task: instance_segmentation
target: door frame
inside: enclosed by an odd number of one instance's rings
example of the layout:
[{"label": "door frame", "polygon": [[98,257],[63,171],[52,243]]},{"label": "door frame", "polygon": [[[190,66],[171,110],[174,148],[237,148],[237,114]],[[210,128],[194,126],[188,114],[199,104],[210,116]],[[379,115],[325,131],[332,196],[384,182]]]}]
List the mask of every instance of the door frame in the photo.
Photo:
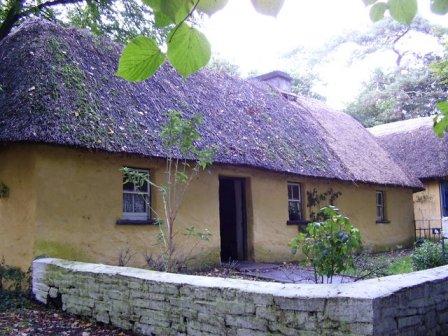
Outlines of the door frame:
[{"label": "door frame", "polygon": [[[242,236],[243,252],[242,250],[243,255],[240,261],[244,261],[248,260],[248,234],[247,211],[247,189],[248,179],[244,177],[239,176],[219,175],[219,183],[221,183],[221,180],[227,180],[240,181],[242,186],[241,195],[241,200],[242,222]],[[219,187],[218,189],[218,198],[219,204],[221,203],[220,196]],[[220,220],[220,231],[221,233],[221,218]],[[220,209],[219,210],[219,217],[221,216]],[[222,238],[220,233],[220,243]]]}]

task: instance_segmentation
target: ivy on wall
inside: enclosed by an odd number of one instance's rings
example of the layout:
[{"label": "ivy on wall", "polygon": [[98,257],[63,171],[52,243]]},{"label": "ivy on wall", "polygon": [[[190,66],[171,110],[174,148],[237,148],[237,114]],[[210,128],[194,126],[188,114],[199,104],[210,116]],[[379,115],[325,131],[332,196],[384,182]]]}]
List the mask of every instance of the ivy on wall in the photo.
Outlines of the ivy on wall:
[{"label": "ivy on wall", "polygon": [[318,193],[317,189],[315,188],[311,191],[307,191],[307,206],[309,210],[310,218],[313,222],[319,219],[319,212],[323,204],[328,205],[334,206],[335,202],[342,193],[340,191],[336,191],[330,188],[326,191],[322,193]]}]

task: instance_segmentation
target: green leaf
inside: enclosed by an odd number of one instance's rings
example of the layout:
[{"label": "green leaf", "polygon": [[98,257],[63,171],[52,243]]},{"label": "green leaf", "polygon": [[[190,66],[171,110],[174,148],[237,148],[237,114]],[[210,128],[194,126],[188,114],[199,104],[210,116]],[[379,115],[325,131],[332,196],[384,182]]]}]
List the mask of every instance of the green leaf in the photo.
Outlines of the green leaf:
[{"label": "green leaf", "polygon": [[446,131],[447,133],[448,129],[448,101],[443,101],[438,103],[437,102],[437,107],[440,111],[440,112],[434,119],[434,124],[433,128],[435,133],[440,137],[443,137]]},{"label": "green leaf", "polygon": [[220,10],[226,6],[228,2],[228,0],[200,0],[197,6],[198,11],[202,12],[206,14],[211,15]]},{"label": "green leaf", "polygon": [[437,107],[443,114],[448,116],[448,101],[442,101],[437,103]]},{"label": "green leaf", "polygon": [[193,5],[193,0],[162,0],[160,8],[161,12],[163,13],[173,21],[173,23],[177,24],[183,21],[188,15]]},{"label": "green leaf", "polygon": [[174,67],[182,76],[186,77],[202,68],[209,62],[211,55],[211,47],[206,37],[196,29],[185,24],[181,24],[176,31],[174,28],[169,37],[167,56],[170,62]]},{"label": "green leaf", "polygon": [[117,75],[129,81],[135,82],[144,80],[153,75],[163,63],[165,59],[165,55],[159,49],[155,40],[142,36],[138,36],[130,41],[123,51],[119,61]]},{"label": "green leaf", "polygon": [[160,11],[161,9],[161,5],[163,0],[143,0],[143,1],[146,5],[150,7],[155,11]]},{"label": "green leaf", "polygon": [[448,0],[431,0],[431,11],[436,14],[443,15],[447,14],[448,12]]},{"label": "green leaf", "polygon": [[365,6],[369,6],[377,2],[377,0],[362,0],[365,5]]},{"label": "green leaf", "polygon": [[258,12],[262,14],[276,17],[280,11],[283,5],[284,1],[285,0],[251,0],[254,7]]},{"label": "green leaf", "polygon": [[186,173],[182,172],[177,172],[176,177],[176,179],[175,177],[177,183],[186,183],[188,179],[188,175]]},{"label": "green leaf", "polygon": [[387,4],[383,2],[378,2],[373,5],[370,10],[370,17],[373,22],[376,22],[382,20],[386,11],[388,8]]},{"label": "green leaf", "polygon": [[389,0],[388,5],[391,16],[397,21],[404,24],[410,24],[416,15],[418,9],[417,0]]},{"label": "green leaf", "polygon": [[163,28],[171,24],[172,22],[172,20],[162,12],[160,11],[154,11],[155,25],[160,28]]}]

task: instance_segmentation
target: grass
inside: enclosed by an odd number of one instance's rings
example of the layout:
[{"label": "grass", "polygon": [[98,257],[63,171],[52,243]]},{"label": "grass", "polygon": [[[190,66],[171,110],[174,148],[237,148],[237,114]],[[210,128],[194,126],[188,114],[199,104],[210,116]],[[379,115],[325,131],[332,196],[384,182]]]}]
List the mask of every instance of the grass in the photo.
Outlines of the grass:
[{"label": "grass", "polygon": [[387,270],[387,273],[391,275],[409,273],[413,271],[413,265],[411,256],[404,256],[406,257],[401,257],[393,261],[389,266]]},{"label": "grass", "polygon": [[355,267],[344,272],[344,275],[350,276],[359,279],[359,280],[392,275],[408,273],[413,271],[413,265],[411,255],[412,250],[402,250],[400,251],[386,252],[373,254],[363,253],[355,257]]}]

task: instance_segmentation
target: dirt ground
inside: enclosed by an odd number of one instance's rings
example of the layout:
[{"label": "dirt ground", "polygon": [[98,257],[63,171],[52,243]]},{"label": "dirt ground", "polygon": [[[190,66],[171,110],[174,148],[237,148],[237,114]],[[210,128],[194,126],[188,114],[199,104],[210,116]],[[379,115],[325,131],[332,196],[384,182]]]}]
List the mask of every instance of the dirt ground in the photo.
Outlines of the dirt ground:
[{"label": "dirt ground", "polygon": [[130,336],[135,334],[117,329],[107,325],[103,325],[86,320],[81,319],[71,315],[33,303],[28,303],[25,308],[12,309],[4,311],[0,311],[0,335],[3,336]]}]

